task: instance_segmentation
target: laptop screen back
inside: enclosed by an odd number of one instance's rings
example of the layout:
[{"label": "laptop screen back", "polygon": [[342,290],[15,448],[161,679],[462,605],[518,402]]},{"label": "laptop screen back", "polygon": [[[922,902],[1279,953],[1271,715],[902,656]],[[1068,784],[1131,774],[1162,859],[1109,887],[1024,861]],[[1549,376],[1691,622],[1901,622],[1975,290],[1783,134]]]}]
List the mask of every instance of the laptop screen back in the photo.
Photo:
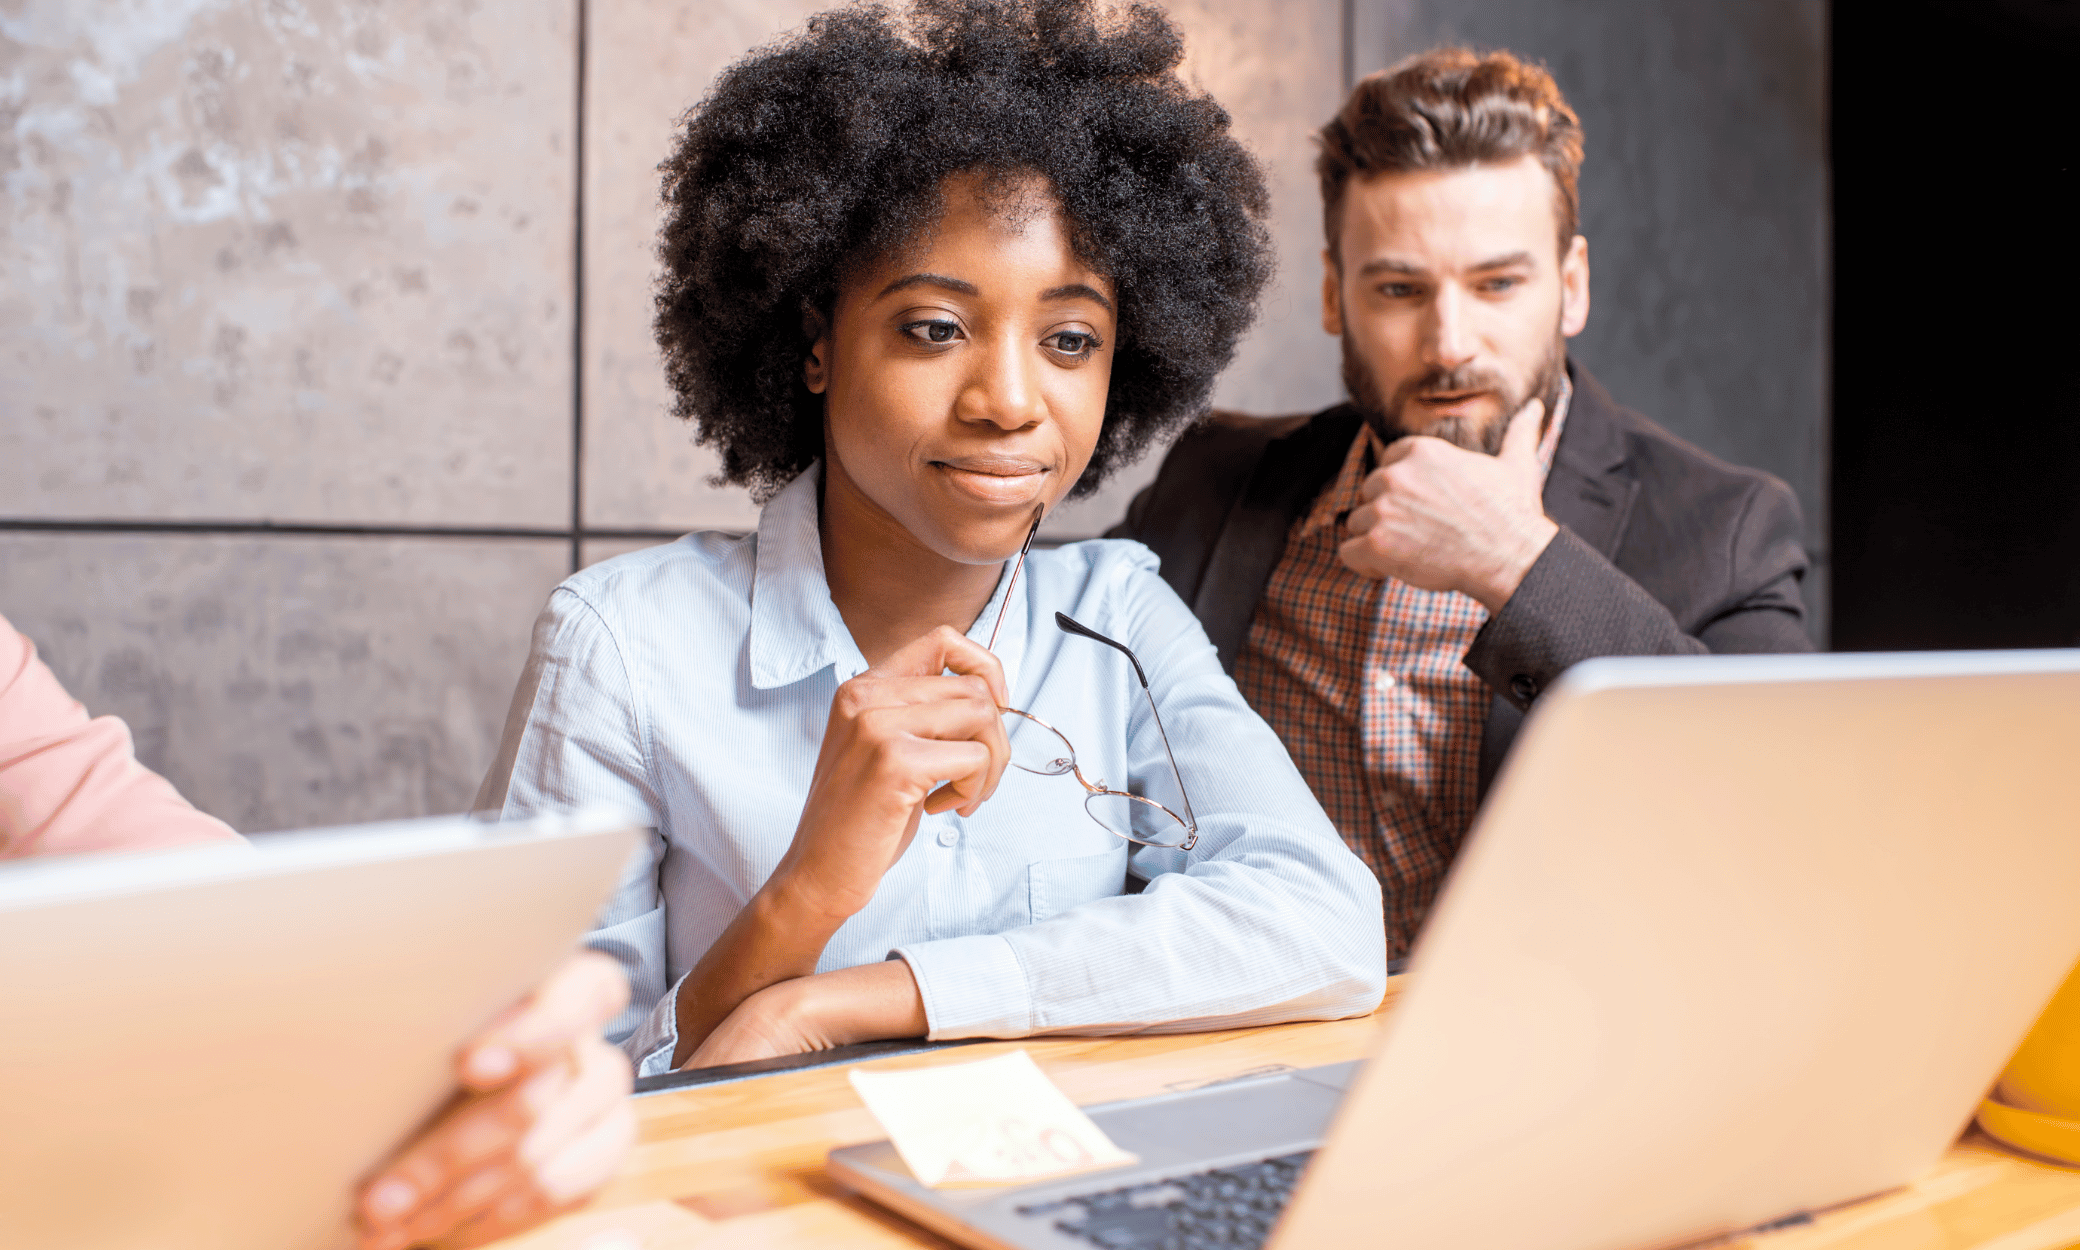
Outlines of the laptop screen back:
[{"label": "laptop screen back", "polygon": [[2063,783],[2080,742],[2080,652],[1600,660],[1575,668],[1532,715],[1420,938],[1407,990],[1271,1244],[1582,1250],[1676,1244],[1853,1199],[1910,1181],[1952,1142],[2028,1025],[2080,952],[2080,814]]}]

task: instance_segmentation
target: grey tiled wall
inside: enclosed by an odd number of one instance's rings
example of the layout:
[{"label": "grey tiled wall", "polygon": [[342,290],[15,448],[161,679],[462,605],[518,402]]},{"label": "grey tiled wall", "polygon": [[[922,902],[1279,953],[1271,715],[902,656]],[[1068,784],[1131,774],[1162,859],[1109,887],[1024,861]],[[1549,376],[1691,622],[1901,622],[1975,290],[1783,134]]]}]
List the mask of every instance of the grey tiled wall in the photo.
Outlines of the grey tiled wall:
[{"label": "grey tiled wall", "polygon": [[237,537],[178,534],[16,534],[0,534],[0,585],[10,619],[37,643],[67,688],[96,712],[117,711],[130,723],[140,754],[200,806],[248,832],[467,809],[475,794],[527,650],[532,617],[568,568],[567,542],[372,537]]},{"label": "grey tiled wall", "polygon": [[423,0],[405,7],[326,3],[35,0],[0,22],[0,368],[0,515],[54,518],[254,518],[340,522],[564,525],[569,517],[574,93],[570,5]]}]

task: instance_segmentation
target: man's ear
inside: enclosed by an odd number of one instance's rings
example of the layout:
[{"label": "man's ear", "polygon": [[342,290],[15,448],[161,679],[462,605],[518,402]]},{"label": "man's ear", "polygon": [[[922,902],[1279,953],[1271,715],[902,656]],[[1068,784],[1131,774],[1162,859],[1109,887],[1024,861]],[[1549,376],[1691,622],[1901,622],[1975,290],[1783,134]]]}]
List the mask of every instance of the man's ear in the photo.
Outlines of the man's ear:
[{"label": "man's ear", "polygon": [[1327,335],[1340,338],[1344,331],[1340,298],[1340,277],[1338,263],[1331,251],[1325,248],[1322,253],[1323,272],[1321,325]]},{"label": "man's ear", "polygon": [[815,309],[806,309],[803,315],[802,336],[810,342],[803,363],[803,378],[806,388],[813,394],[823,394],[827,386],[831,345],[828,320]]},{"label": "man's ear", "polygon": [[1590,271],[1586,236],[1575,234],[1563,257],[1560,270],[1563,293],[1560,326],[1563,336],[1570,337],[1577,335],[1585,328],[1590,310]]}]

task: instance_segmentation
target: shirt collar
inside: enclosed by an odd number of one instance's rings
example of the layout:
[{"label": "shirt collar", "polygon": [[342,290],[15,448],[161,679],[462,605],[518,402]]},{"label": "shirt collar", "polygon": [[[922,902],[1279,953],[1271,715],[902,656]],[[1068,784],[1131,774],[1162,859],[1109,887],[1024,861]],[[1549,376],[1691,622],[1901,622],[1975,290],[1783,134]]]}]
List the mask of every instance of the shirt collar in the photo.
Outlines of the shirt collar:
[{"label": "shirt collar", "polygon": [[[1327,525],[1340,524],[1342,518],[1362,504],[1362,483],[1375,464],[1382,444],[1368,421],[1362,424],[1336,477],[1317,497],[1314,505],[1293,537],[1302,540]],[[1538,445],[1537,457],[1543,474],[1549,475],[1573,394],[1571,381],[1563,371],[1560,381],[1560,391]]]},{"label": "shirt collar", "polygon": [[[766,502],[758,520],[748,650],[751,685],[757,689],[772,689],[795,683],[835,664],[839,683],[864,671],[868,667],[831,597],[822,556],[819,524],[821,463],[817,461]],[[1030,558],[1009,603],[999,607],[1014,561],[1005,562],[988,604],[966,635],[986,646],[999,613],[1008,613],[994,645],[1009,689],[1014,687],[1029,628],[1028,594],[1033,568]]]},{"label": "shirt collar", "polygon": [[765,503],[758,521],[748,647],[751,684],[759,690],[790,685],[836,663],[842,682],[867,667],[830,595],[822,558],[818,524],[821,466],[814,463]]}]

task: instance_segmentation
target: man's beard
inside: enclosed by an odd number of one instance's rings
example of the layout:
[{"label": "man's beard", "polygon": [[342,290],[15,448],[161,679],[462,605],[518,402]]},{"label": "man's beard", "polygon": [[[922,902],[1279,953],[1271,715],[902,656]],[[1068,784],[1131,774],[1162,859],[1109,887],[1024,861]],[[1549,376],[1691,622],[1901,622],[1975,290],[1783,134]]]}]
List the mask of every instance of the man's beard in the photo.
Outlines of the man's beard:
[{"label": "man's beard", "polygon": [[[1384,440],[1413,434],[1439,437],[1464,449],[1499,455],[1510,419],[1533,397],[1542,399],[1548,420],[1560,395],[1565,363],[1565,336],[1556,333],[1529,386],[1520,391],[1495,370],[1473,366],[1431,370],[1403,384],[1389,402],[1381,397],[1375,377],[1357,352],[1347,329],[1342,338],[1342,376],[1352,404]],[[1483,390],[1498,398],[1499,413],[1480,425],[1466,418],[1447,416],[1421,429],[1406,420],[1409,409],[1421,395],[1463,393]]]}]

